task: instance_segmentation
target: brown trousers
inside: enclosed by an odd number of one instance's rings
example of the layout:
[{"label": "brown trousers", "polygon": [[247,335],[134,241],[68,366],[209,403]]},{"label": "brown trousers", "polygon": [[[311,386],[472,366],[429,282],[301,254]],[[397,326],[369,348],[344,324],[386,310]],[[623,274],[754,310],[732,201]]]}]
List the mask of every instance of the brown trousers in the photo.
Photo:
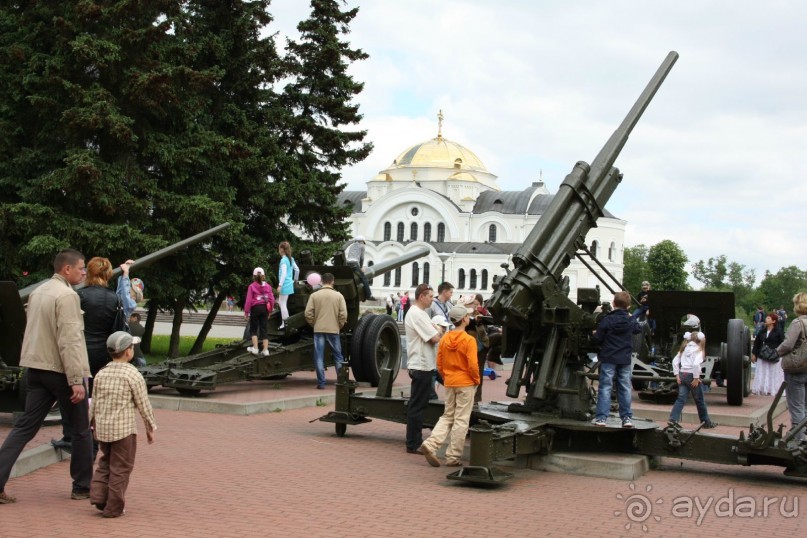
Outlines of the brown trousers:
[{"label": "brown trousers", "polygon": [[125,506],[125,494],[134,465],[137,445],[135,433],[115,442],[99,442],[101,457],[97,465],[90,487],[90,502],[103,510],[104,517],[114,517],[122,514]]}]

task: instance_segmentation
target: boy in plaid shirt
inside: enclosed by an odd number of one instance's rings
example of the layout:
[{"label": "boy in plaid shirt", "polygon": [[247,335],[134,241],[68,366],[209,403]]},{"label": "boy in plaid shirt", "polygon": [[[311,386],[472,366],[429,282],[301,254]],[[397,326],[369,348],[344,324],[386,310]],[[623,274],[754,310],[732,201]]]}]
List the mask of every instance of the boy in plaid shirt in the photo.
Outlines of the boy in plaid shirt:
[{"label": "boy in plaid shirt", "polygon": [[145,424],[148,443],[153,443],[156,424],[144,379],[137,369],[129,363],[134,356],[134,345],[141,340],[123,331],[117,331],[108,337],[107,349],[113,360],[98,372],[94,380],[90,417],[94,437],[99,443],[101,456],[90,486],[90,502],[103,512],[103,517],[112,518],[121,516],[125,511],[125,494],[135,459],[137,430],[134,410],[138,410]]}]

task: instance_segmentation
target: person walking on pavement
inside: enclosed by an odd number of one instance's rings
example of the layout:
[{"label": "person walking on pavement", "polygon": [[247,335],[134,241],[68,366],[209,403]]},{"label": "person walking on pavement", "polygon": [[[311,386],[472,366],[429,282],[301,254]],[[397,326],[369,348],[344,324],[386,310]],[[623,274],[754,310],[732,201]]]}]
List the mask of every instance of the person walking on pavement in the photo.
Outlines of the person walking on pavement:
[{"label": "person walking on pavement", "polygon": [[88,499],[92,470],[92,444],[85,379],[91,374],[84,336],[84,322],[78,294],[71,288],[84,280],[86,272],[83,253],[67,248],[56,255],[54,262],[54,276],[31,293],[27,308],[27,321],[21,351],[20,366],[27,369],[27,394],[24,413],[14,426],[0,449],[0,504],[14,503],[16,499],[5,491],[12,467],[26,445],[38,432],[54,403],[58,401],[61,409],[68,413],[71,427],[71,451],[70,473],[72,478],[72,499]]},{"label": "person walking on pavement", "polygon": [[305,318],[307,323],[313,327],[314,335],[315,368],[317,377],[317,389],[324,389],[326,384],[324,368],[324,361],[325,343],[327,342],[331,349],[337,373],[342,366],[343,358],[341,349],[340,332],[347,320],[347,313],[346,302],[343,295],[334,289],[335,276],[331,273],[323,273],[321,282],[322,287],[311,294],[305,309]]},{"label": "person walking on pavement", "polygon": [[473,408],[476,389],[481,379],[476,353],[477,347],[476,340],[465,331],[470,321],[469,310],[464,306],[458,305],[451,308],[449,314],[450,322],[456,327],[439,341],[437,355],[437,368],[444,381],[445,391],[445,410],[431,434],[422,445],[421,449],[429,464],[439,468],[440,463],[435,454],[448,438],[449,442],[446,452],[446,466],[457,467],[462,465],[461,461],[470,419]]},{"label": "person walking on pavement", "polygon": [[424,283],[417,286],[413,303],[405,318],[405,329],[409,376],[411,380],[410,396],[407,407],[406,452],[421,454],[423,419],[423,414],[432,392],[436,371],[436,345],[440,340],[439,332],[432,323],[429,312],[433,297],[433,291],[430,285]]}]

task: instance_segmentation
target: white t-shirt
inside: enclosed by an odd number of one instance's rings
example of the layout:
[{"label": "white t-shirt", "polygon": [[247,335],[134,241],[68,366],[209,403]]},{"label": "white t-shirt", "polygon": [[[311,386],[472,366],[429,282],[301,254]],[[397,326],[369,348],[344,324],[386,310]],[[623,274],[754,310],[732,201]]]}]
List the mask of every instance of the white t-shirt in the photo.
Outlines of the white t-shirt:
[{"label": "white t-shirt", "polygon": [[428,371],[436,369],[436,346],[429,341],[438,334],[427,313],[415,304],[412,304],[405,318],[405,328],[408,363],[408,369]]}]

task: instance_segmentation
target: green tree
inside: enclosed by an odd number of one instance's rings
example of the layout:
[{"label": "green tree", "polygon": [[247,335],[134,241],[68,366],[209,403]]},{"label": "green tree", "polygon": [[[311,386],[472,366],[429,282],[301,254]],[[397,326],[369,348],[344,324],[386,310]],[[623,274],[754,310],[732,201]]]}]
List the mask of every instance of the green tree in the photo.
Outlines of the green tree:
[{"label": "green tree", "polygon": [[757,295],[759,304],[769,311],[783,305],[788,312],[792,312],[792,299],[795,294],[800,292],[807,291],[807,271],[802,270],[795,266],[782,267],[777,273],[772,274],[767,270],[760,284]]},{"label": "green tree", "polygon": [[641,244],[634,247],[628,247],[624,249],[623,260],[624,267],[623,274],[623,285],[630,293],[635,294],[640,290],[642,281],[649,280],[647,261],[648,249],[645,245]]},{"label": "green tree", "polygon": [[670,240],[664,240],[650,247],[646,260],[650,282],[656,290],[689,290],[686,280],[688,275],[685,269],[688,258],[677,243]]},{"label": "green tree", "polygon": [[351,48],[345,37],[349,32],[349,24],[357,16],[358,8],[342,11],[339,0],[311,0],[311,16],[298,24],[299,40],[286,42],[286,58],[292,78],[283,90],[282,103],[290,116],[281,140],[293,165],[293,172],[288,178],[285,203],[295,209],[287,214],[289,224],[298,226],[314,237],[315,258],[328,258],[331,254],[318,251],[316,243],[326,237],[338,242],[347,239],[346,219],[350,208],[340,207],[335,201],[344,187],[341,178],[341,168],[361,161],[369,155],[373,145],[364,141],[367,131],[351,128],[359,123],[362,117],[354,100],[363,89],[363,84],[354,80],[347,71],[351,63],[365,59],[369,56],[360,49]]}]

